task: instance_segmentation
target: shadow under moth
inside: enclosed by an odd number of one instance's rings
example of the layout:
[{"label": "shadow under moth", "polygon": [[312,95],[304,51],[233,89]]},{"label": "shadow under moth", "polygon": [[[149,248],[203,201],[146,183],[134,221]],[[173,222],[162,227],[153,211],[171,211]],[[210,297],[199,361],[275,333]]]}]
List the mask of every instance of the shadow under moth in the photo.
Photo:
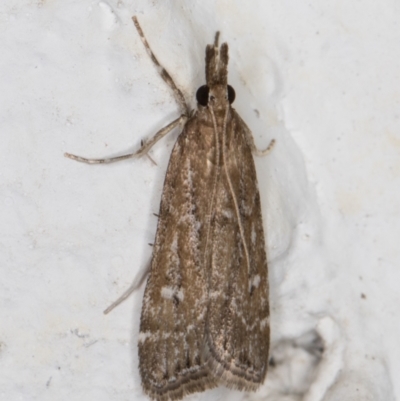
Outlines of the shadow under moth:
[{"label": "shadow under moth", "polygon": [[[219,31],[215,36],[214,43],[206,46],[206,84],[197,90],[197,110],[191,111],[182,94],[167,71],[162,67],[152,52],[136,17],[132,19],[147,51],[163,79],[171,88],[181,109],[181,116],[159,131],[135,153],[107,159],[89,159],[66,153],[66,157],[91,164],[112,162],[145,155],[154,144],[174,128],[183,127],[171,155],[165,179],[151,264],[143,301],[139,339],[139,366],[143,389],[151,398],[159,401],[180,399],[189,394],[222,385],[244,391],[255,391],[265,380],[267,368],[270,337],[268,272],[260,200],[253,155],[261,156],[268,153],[274,141],[263,152],[257,149],[249,129],[231,105],[235,98],[235,91],[227,82],[228,46],[225,42],[219,47]],[[106,313],[127,297],[127,293],[108,308]]]}]

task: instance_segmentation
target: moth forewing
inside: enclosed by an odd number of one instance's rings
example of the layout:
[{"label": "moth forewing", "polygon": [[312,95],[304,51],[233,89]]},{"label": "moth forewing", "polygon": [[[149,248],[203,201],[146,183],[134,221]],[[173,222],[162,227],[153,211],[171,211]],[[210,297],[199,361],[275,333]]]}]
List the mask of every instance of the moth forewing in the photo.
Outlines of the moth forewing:
[{"label": "moth forewing", "polygon": [[[151,398],[159,401],[180,399],[188,394],[212,388],[222,384],[234,389],[255,391],[265,379],[268,361],[269,339],[269,310],[267,264],[260,201],[255,168],[252,154],[265,155],[273,143],[264,152],[256,149],[250,130],[232,107],[236,92],[227,83],[228,46],[225,42],[219,47],[219,32],[215,36],[214,43],[206,47],[206,84],[199,88],[196,94],[198,109],[191,113],[182,93],[151,51],[137,18],[133,17],[136,28],[146,48],[162,77],[172,90],[183,114],[160,131],[135,153],[109,159],[89,159],[67,153],[68,158],[87,163],[107,163],[133,157],[145,155],[156,142],[174,128],[184,125],[173,149],[165,178],[150,270],[143,301],[139,338],[139,367],[143,389]],[[128,295],[129,290],[107,310],[109,311]]]},{"label": "moth forewing", "polygon": [[226,169],[219,182],[217,198],[219,202],[216,206],[213,231],[209,312],[207,322],[207,344],[212,368],[227,386],[242,390],[254,390],[264,381],[268,362],[269,336],[269,327],[267,323],[269,315],[267,265],[260,200],[251,148],[247,141],[236,112],[232,109],[232,124],[228,125],[226,132],[225,163]]}]

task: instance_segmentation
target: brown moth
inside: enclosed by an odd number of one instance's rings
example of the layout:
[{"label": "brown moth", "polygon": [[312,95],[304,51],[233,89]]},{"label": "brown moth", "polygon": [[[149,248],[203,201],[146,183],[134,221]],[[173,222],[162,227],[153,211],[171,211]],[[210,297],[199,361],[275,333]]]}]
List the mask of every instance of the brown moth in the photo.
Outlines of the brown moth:
[{"label": "brown moth", "polygon": [[[166,70],[161,66],[149,47],[136,17],[133,17],[134,24],[149,54],[166,83],[171,87],[181,108],[182,115],[160,131],[136,153],[108,159],[88,159],[69,154],[64,155],[75,160],[88,163],[106,163],[144,155],[160,139],[174,128],[183,125],[183,129],[172,151],[163,189],[157,230],[150,270],[143,301],[139,339],[139,366],[143,389],[151,398],[159,401],[180,399],[189,394],[222,385],[239,390],[254,391],[264,382],[267,371],[270,333],[269,318],[269,296],[266,254],[260,200],[253,155],[266,155],[274,141],[263,152],[256,149],[250,130],[231,105],[235,97],[235,91],[227,84],[228,46],[225,42],[219,48],[217,31],[214,44],[206,46],[206,84],[198,89],[196,96],[198,104],[197,110],[191,112],[182,94]],[[131,292],[129,291],[105,311],[108,312]]]}]

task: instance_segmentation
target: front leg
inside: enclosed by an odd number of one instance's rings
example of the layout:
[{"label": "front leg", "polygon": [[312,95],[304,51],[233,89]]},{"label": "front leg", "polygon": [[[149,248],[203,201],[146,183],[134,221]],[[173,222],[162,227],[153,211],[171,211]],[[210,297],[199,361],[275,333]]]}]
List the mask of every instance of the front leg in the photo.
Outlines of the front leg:
[{"label": "front leg", "polygon": [[91,164],[97,164],[110,163],[119,161],[135,157],[139,157],[147,154],[154,144],[160,140],[172,130],[178,126],[185,124],[188,118],[186,115],[181,115],[180,117],[169,124],[165,127],[160,130],[148,141],[143,143],[141,147],[137,152],[130,154],[110,158],[96,159],[92,159],[86,158],[68,153],[63,154],[65,157],[81,162]]}]

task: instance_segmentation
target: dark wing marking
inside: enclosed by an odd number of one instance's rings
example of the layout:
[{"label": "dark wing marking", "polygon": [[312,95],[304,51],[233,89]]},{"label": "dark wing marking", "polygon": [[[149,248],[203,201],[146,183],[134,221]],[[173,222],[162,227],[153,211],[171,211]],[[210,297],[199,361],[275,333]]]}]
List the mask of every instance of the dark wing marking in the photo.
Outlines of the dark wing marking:
[{"label": "dark wing marking", "polygon": [[214,137],[211,128],[201,127],[195,116],[186,124],[173,149],[166,175],[160,208],[160,215],[154,247],[151,269],[144,295],[139,340],[139,363],[144,391],[157,400],[180,399],[186,394],[215,387],[217,384],[210,372],[204,358],[204,343],[205,323],[208,297],[206,272],[203,266],[204,242],[206,225],[204,222],[210,205],[205,194],[211,184],[214,168],[208,160],[213,158],[214,146],[208,142]]},{"label": "dark wing marking", "polygon": [[268,362],[269,340],[269,297],[266,255],[259,194],[253,157],[241,125],[244,124],[233,109],[232,119],[227,127],[226,137],[225,158],[227,169],[238,208],[249,259],[248,263],[239,226],[239,222],[230,187],[224,167],[222,165],[217,188],[215,209],[211,221],[212,239],[211,264],[209,306],[206,324],[206,351],[209,364],[213,373],[227,386],[243,390],[255,390],[264,381]]}]

